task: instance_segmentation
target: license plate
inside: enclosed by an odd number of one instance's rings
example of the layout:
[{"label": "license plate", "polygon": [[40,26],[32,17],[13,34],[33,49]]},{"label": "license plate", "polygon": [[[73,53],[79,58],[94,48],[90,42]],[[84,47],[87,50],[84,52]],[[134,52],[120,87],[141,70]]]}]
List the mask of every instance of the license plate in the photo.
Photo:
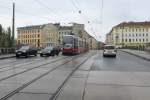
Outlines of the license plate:
[{"label": "license plate", "polygon": [[108,51],[108,53],[112,53],[112,51]]}]

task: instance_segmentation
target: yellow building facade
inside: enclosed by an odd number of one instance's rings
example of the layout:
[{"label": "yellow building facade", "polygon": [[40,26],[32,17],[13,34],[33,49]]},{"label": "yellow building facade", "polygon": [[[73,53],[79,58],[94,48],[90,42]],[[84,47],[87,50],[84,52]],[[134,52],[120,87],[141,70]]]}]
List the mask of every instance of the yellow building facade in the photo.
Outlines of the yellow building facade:
[{"label": "yellow building facade", "polygon": [[29,44],[33,45],[37,47],[42,47],[41,42],[42,36],[41,38],[42,30],[43,26],[41,25],[37,26],[35,26],[21,27],[17,29],[17,34],[18,32],[17,37],[17,42],[18,46],[20,44]]},{"label": "yellow building facade", "polygon": [[50,24],[37,25],[33,26],[21,27],[17,29],[17,43],[18,45],[23,44],[28,44],[33,45],[38,48],[43,48],[47,46],[54,46],[58,45],[58,31],[57,26],[54,26],[56,25],[50,23]]}]

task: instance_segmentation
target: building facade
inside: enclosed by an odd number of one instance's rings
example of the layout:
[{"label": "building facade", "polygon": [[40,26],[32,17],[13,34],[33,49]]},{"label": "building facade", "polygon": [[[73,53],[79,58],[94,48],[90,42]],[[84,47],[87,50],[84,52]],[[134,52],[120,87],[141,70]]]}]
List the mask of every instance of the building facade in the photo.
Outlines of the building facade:
[{"label": "building facade", "polygon": [[47,24],[39,25],[31,26],[21,27],[17,29],[18,36],[17,37],[17,43],[18,45],[23,44],[29,44],[33,45],[38,48],[42,48],[47,46],[51,46],[54,45],[52,46],[58,45],[58,30],[56,26],[50,23],[51,24]]},{"label": "building facade", "polygon": [[23,44],[31,44],[37,47],[42,47],[41,43],[42,35],[42,30],[44,26],[45,25],[37,25],[35,26],[30,26],[17,28],[17,34],[18,32],[17,37],[17,43],[18,45]]},{"label": "building facade", "polygon": [[121,23],[118,25],[114,27],[113,28],[110,34],[111,34],[112,38],[113,36],[111,43],[120,47],[124,47],[139,48],[145,48],[146,44],[150,42],[150,22],[124,22],[122,23]]},{"label": "building facade", "polygon": [[106,33],[106,38],[105,43],[110,45],[113,44],[113,36],[112,31],[114,30],[111,30],[107,35]]},{"label": "building facade", "polygon": [[67,35],[71,35],[72,33],[72,27],[70,26],[59,26],[59,32],[58,30],[59,36],[59,44],[62,45],[63,45],[63,36]]},{"label": "building facade", "polygon": [[97,47],[97,43],[96,39],[88,34],[84,28],[84,24],[71,23],[73,24],[70,26],[61,26],[60,23],[56,23],[54,24],[50,23],[48,24],[38,25],[22,27],[19,27],[17,30],[18,35],[17,40],[17,44],[29,44],[33,45],[38,48],[43,48],[49,46],[63,45],[63,36],[68,35],[74,35],[79,37],[83,39],[84,42],[85,40],[88,44],[85,45],[89,46],[89,49],[96,49]]},{"label": "building facade", "polygon": [[89,42],[88,45],[89,43],[89,48],[90,50],[94,50],[98,49],[98,42],[94,37],[90,36],[89,38]]},{"label": "building facade", "polygon": [[56,25],[54,24],[50,24],[52,23],[45,25],[45,28],[44,26],[42,32],[41,37],[42,37],[41,41],[42,47],[55,46],[59,45],[59,38],[58,29]]}]

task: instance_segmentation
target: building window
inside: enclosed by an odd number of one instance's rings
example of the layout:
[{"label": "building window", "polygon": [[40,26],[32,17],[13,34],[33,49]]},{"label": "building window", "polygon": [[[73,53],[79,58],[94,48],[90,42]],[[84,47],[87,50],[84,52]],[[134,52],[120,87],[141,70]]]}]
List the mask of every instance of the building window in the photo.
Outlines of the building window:
[{"label": "building window", "polygon": [[134,39],[131,40],[134,42]]},{"label": "building window", "polygon": [[143,41],[144,43],[144,38]]},{"label": "building window", "polygon": [[134,29],[132,29],[132,32],[134,32]]},{"label": "building window", "polygon": [[134,34],[131,35],[134,37]]},{"label": "building window", "polygon": [[141,39],[139,39],[139,42],[141,42]]},{"label": "building window", "polygon": [[136,36],[137,38],[137,33]]},{"label": "building window", "polygon": [[141,34],[138,35],[141,36]]},{"label": "building window", "polygon": [[146,42],[148,42],[148,39],[146,39]]},{"label": "building window", "polygon": [[136,31],[137,33],[137,28]]},{"label": "building window", "polygon": [[148,33],[145,35],[148,36]]},{"label": "building window", "polygon": [[138,41],[136,38],[136,43]]},{"label": "building window", "polygon": [[131,42],[131,39],[129,39],[129,42]]},{"label": "building window", "polygon": [[143,31],[144,33],[144,28]]},{"label": "building window", "polygon": [[144,33],[143,36],[144,38]]},{"label": "building window", "polygon": [[131,36],[131,34],[128,35]]}]

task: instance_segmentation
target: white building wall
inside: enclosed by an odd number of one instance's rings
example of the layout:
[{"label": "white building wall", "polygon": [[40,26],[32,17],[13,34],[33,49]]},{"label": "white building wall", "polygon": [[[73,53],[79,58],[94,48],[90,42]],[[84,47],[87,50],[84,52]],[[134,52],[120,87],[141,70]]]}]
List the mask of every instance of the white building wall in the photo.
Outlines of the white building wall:
[{"label": "white building wall", "polygon": [[[134,44],[139,43],[140,43],[142,44],[150,42],[150,28],[142,27],[131,27],[133,28],[128,27],[124,27],[124,29],[118,28],[114,28],[112,34],[113,32],[113,38],[114,42],[112,43],[117,44],[118,44],[118,45],[122,43],[128,44],[127,43],[129,44],[130,43]],[[117,39],[116,36],[118,36],[118,40],[115,39]],[[143,40],[144,38],[144,42]]]}]

